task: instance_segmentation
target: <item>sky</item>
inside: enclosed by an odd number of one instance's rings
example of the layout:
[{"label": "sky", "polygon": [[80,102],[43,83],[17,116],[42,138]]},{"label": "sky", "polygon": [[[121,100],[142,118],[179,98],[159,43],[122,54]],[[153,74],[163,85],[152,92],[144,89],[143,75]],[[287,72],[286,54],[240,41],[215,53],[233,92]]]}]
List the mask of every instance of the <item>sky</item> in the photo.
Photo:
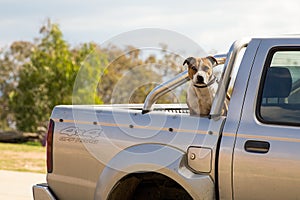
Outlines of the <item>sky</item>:
[{"label": "sky", "polygon": [[[23,40],[30,41],[39,36],[39,30],[42,25],[45,24],[48,18],[53,22],[59,24],[64,35],[64,39],[72,45],[76,45],[86,42],[94,42],[101,44],[111,41],[118,41],[116,38],[127,33],[135,33],[140,30],[148,30],[148,35],[143,35],[146,31],[142,31],[140,35],[133,34],[129,34],[131,38],[138,38],[142,41],[150,40],[152,43],[156,35],[160,36],[162,32],[166,33],[164,37],[158,38],[162,44],[169,34],[178,36],[177,39],[173,39],[170,43],[183,44],[176,42],[186,40],[199,46],[206,52],[215,52],[226,53],[233,41],[246,37],[250,37],[300,33],[300,23],[299,18],[300,0],[286,0],[282,1],[270,0],[222,0],[188,0],[184,1],[170,0],[153,0],[149,1],[133,0],[56,0],[0,0],[0,48],[8,45],[15,41]],[[182,47],[184,49],[190,48],[188,44]],[[127,42],[128,37],[121,42]]]}]

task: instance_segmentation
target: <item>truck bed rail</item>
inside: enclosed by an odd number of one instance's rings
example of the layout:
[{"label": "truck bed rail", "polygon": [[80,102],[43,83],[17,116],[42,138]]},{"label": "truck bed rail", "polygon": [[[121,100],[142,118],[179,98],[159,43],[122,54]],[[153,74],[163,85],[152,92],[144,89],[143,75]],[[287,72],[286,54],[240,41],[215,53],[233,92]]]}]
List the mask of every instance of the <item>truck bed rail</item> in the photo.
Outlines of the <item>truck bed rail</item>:
[{"label": "truck bed rail", "polygon": [[[147,96],[145,100],[144,105],[142,110],[142,114],[144,114],[150,112],[152,109],[152,105],[155,104],[158,99],[163,95],[175,89],[190,80],[188,76],[188,72],[186,69],[185,71],[179,74],[172,79],[161,84],[154,88]],[[223,64],[224,64],[226,60],[227,54],[221,54],[217,55],[212,56],[217,60],[218,64],[218,65]]]}]

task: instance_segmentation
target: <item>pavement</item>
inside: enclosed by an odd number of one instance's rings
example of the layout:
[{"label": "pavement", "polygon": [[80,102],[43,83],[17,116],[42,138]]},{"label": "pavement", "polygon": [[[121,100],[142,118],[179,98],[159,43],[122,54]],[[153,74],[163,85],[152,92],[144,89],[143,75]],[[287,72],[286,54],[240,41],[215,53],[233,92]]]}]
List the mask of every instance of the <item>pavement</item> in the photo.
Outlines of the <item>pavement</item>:
[{"label": "pavement", "polygon": [[0,170],[0,199],[7,200],[33,200],[32,187],[34,184],[41,183],[45,183],[46,181],[46,174],[33,173],[27,172],[19,172]]}]

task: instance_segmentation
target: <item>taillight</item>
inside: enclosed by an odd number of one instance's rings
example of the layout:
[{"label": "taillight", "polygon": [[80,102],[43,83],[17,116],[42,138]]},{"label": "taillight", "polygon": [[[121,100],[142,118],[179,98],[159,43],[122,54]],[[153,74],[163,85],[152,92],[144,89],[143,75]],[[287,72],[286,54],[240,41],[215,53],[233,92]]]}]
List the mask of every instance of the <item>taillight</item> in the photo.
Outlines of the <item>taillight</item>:
[{"label": "taillight", "polygon": [[51,119],[50,119],[48,128],[47,137],[47,172],[50,173],[52,172],[53,168],[53,139],[54,125],[54,121]]}]

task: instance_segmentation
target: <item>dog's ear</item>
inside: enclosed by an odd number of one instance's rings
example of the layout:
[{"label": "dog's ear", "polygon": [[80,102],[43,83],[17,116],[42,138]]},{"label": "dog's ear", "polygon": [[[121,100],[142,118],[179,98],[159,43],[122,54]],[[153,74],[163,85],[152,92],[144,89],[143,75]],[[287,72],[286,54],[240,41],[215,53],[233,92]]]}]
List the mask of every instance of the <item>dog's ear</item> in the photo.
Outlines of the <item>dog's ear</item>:
[{"label": "dog's ear", "polygon": [[186,64],[190,65],[189,64],[187,59],[185,59],[184,63],[183,61],[183,66]]},{"label": "dog's ear", "polygon": [[183,63],[183,65],[187,64],[188,66],[193,65],[197,64],[196,63],[196,59],[193,57],[188,57]]},{"label": "dog's ear", "polygon": [[207,56],[209,57],[205,57],[212,63],[213,67],[217,66],[218,64],[217,60],[212,56]]}]

